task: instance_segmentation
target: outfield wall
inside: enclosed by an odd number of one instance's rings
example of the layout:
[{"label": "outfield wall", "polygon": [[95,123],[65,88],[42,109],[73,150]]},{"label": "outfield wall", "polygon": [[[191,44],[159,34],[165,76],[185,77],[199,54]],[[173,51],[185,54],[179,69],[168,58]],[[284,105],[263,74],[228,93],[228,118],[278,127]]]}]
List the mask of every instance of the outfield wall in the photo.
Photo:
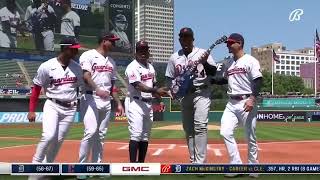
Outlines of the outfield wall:
[{"label": "outfield wall", "polygon": [[[28,123],[27,116],[29,99],[24,96],[3,96],[0,99],[0,123]],[[308,121],[308,116],[313,121],[320,121],[320,111],[316,109],[303,110],[295,109],[288,109],[276,109],[272,110],[266,109],[259,109],[257,117],[259,121],[268,121],[272,122],[277,121]],[[154,121],[182,121],[182,113],[179,111],[173,111],[172,108],[173,106],[171,100],[168,98],[164,98],[163,100],[166,106],[165,112],[154,112]],[[219,122],[222,116],[223,111],[210,111],[209,116],[209,122]],[[37,107],[37,117],[36,122],[42,122],[42,108],[44,103],[46,99],[41,98]],[[124,117],[112,117],[112,121],[125,121],[128,120]],[[78,111],[75,117],[75,122],[81,122],[80,114]],[[158,106],[155,103],[154,106]]]}]

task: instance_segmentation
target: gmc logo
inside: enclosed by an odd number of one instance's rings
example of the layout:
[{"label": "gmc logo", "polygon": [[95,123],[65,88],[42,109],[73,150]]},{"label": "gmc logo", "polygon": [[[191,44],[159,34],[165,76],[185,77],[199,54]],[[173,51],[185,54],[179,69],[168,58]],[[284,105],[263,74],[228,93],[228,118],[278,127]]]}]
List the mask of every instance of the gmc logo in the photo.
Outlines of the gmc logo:
[{"label": "gmc logo", "polygon": [[145,171],[143,172],[150,171],[149,167],[148,166],[134,167],[128,166],[124,166],[123,168],[122,166],[122,171],[127,172],[142,172]]}]

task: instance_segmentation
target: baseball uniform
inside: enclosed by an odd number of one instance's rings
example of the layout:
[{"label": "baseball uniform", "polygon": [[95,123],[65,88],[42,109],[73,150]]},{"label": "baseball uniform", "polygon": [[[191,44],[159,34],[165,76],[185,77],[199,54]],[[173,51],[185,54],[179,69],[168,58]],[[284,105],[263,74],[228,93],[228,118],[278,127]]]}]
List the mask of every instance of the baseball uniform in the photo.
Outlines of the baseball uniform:
[{"label": "baseball uniform", "polygon": [[[2,7],[4,8],[0,9],[0,17],[1,21],[0,26],[0,47],[15,48],[17,48],[17,28],[12,26],[17,26],[20,22],[20,15],[18,11],[15,11],[14,13],[7,9],[9,8],[5,7]],[[4,32],[4,28],[2,24],[2,23],[6,21],[8,21],[10,24],[10,32]]]},{"label": "baseball uniform", "polygon": [[[186,136],[189,151],[190,159],[191,163],[205,163],[206,159],[207,147],[207,132],[208,114],[210,107],[211,101],[210,97],[211,93],[209,86],[211,77],[207,75],[207,73],[204,68],[203,64],[200,63],[197,65],[195,77],[193,81],[193,87],[187,95],[183,98],[181,103],[182,109],[183,126]],[[194,47],[191,53],[186,57],[183,52],[183,50],[180,50],[172,55],[169,60],[168,63],[165,76],[170,78],[175,79],[177,75],[182,74],[186,69],[188,67],[192,66],[195,62],[199,60],[202,55],[206,52],[206,50]],[[215,66],[215,62],[210,54],[207,61],[210,65]]]},{"label": "baseball uniform", "polygon": [[229,154],[231,164],[240,164],[242,163],[239,152],[234,136],[234,131],[236,127],[240,125],[244,126],[246,137],[248,141],[248,162],[251,164],[258,163],[258,149],[255,132],[256,128],[256,123],[257,107],[255,106],[252,111],[248,112],[244,112],[244,107],[245,103],[248,99],[252,93],[253,80],[257,78],[262,77],[260,70],[260,65],[258,61],[250,55],[246,54],[234,62],[233,62],[225,74],[226,78],[228,81],[228,90],[229,100],[224,111],[221,121],[221,126],[220,133],[223,137]]},{"label": "baseball uniform", "polygon": [[81,67],[75,61],[71,60],[69,64],[65,70],[58,61],[56,57],[41,64],[33,81],[35,85],[42,86],[48,99],[45,103],[43,109],[43,115],[44,119],[42,123],[43,124],[42,135],[41,139],[37,147],[36,152],[33,158],[33,163],[38,163],[45,162],[49,163],[53,162],[66,135],[72,122],[73,122],[76,111],[77,93],[77,88],[83,84],[83,75]]},{"label": "baseball uniform", "polygon": [[139,91],[130,83],[139,82],[149,87],[153,87],[153,86],[156,81],[155,71],[153,67],[149,62],[147,66],[143,65],[136,60],[134,60],[128,65],[126,69],[125,74],[128,80],[129,85],[128,86],[128,95],[125,100],[125,104],[126,114],[127,115],[129,124],[130,140],[141,141],[149,141],[150,134],[153,118],[153,112],[151,106],[152,93],[147,93]]},{"label": "baseball uniform", "polygon": [[45,11],[45,5],[43,2],[38,8],[31,6],[31,5],[27,8],[25,16],[25,20],[27,24],[28,29],[32,32],[35,44],[37,50],[41,50],[54,51],[54,34],[53,32],[55,21],[56,16],[53,8],[49,5],[47,7],[47,11]]},{"label": "baseball uniform", "polygon": [[[84,132],[84,136],[81,142],[79,156],[79,161],[82,163],[88,162],[89,153],[92,149],[92,162],[99,163],[102,161],[103,155],[103,150],[104,138],[106,134],[110,118],[111,108],[111,101],[110,96],[106,99],[101,99],[99,96],[95,95],[95,91],[89,86],[85,85],[81,99],[81,107],[80,105],[81,116],[84,122],[85,129]],[[97,50],[93,49],[83,53],[79,59],[82,69],[87,71],[91,73],[92,79],[99,88],[103,90],[111,92],[112,82],[116,80],[116,67],[115,63],[113,59],[109,57],[103,57]]]},{"label": "baseball uniform", "polygon": [[120,38],[121,39],[115,42],[115,47],[121,48],[123,49],[127,49],[127,50],[131,48],[130,42],[128,37],[125,31],[127,30],[128,24],[126,17],[122,14],[119,14],[115,16],[113,23],[114,29],[111,30],[111,33],[115,34],[116,36]]},{"label": "baseball uniform", "polygon": [[74,11],[70,11],[63,15],[63,16],[61,20],[61,35],[67,36],[71,36],[74,37],[75,35],[74,31],[76,26],[80,26],[80,19],[79,15],[75,12]]}]

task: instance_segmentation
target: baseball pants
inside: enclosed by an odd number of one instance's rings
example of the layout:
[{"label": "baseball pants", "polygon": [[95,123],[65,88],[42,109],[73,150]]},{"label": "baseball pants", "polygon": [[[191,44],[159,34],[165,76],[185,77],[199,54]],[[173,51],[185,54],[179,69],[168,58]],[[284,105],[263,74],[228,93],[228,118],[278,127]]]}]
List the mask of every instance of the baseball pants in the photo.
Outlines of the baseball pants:
[{"label": "baseball pants", "polygon": [[92,154],[92,158],[91,162],[98,163],[102,162],[103,156],[103,148],[105,136],[107,132],[107,128],[109,123],[111,110],[111,104],[110,100],[104,101],[90,94],[86,94],[81,97],[81,102],[80,106],[81,116],[83,120],[85,128],[84,132],[84,136],[81,142],[79,154],[79,162],[84,163],[88,162],[90,150]]},{"label": "baseball pants", "polygon": [[206,90],[196,93],[189,94],[182,99],[182,108],[183,128],[185,132],[190,158],[191,163],[201,164],[206,162],[207,150],[207,139],[208,127],[207,129],[208,123],[208,115],[210,107],[211,101],[210,96],[210,92]]},{"label": "baseball pants", "polygon": [[[65,138],[74,119],[76,111],[76,106],[69,108],[61,106],[55,103],[50,100],[47,100],[44,105],[43,110],[42,134],[42,136],[38,145],[34,156],[32,162],[35,163],[52,163],[55,159],[62,144],[64,139]],[[45,178],[45,176],[29,176],[28,180],[40,180]]]},{"label": "baseball pants", "polygon": [[225,108],[221,121],[221,126],[220,133],[224,140],[227,150],[229,154],[230,164],[242,164],[238,148],[234,136],[234,130],[240,125],[244,127],[245,131],[246,139],[248,143],[248,164],[254,164],[258,163],[258,147],[256,137],[256,120],[257,110],[256,106],[251,112],[244,112],[244,105],[247,99],[241,100],[234,100],[230,99]]},{"label": "baseball pants", "polygon": [[153,115],[152,104],[151,102],[149,103],[138,100],[128,97],[126,97],[125,102],[125,112],[128,119],[129,126],[128,127],[130,135],[130,140],[138,141],[148,141],[151,133],[151,131],[153,120]]},{"label": "baseball pants", "polygon": [[49,30],[45,31],[41,33],[43,37],[43,44],[44,50],[49,51],[54,51],[54,35],[52,30]]}]

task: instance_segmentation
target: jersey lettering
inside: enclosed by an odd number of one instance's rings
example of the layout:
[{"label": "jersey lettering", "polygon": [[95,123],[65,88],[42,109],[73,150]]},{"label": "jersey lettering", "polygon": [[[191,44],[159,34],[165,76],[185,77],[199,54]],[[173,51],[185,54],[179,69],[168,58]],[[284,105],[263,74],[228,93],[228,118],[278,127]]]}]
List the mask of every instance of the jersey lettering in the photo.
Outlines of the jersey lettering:
[{"label": "jersey lettering", "polygon": [[98,63],[94,63],[92,67],[92,71],[93,73],[97,71],[98,72],[112,72],[113,71],[113,67],[106,65],[100,65],[100,66],[96,64]]},{"label": "jersey lettering", "polygon": [[141,75],[141,79],[142,81],[146,81],[154,78],[154,73],[149,73],[147,74]]},{"label": "jersey lettering", "polygon": [[227,75],[230,76],[236,74],[243,74],[247,73],[247,70],[245,68],[241,68],[235,67],[234,68],[227,71]]},{"label": "jersey lettering", "polygon": [[52,78],[51,84],[56,85],[54,86],[58,86],[66,84],[76,83],[77,81],[77,77],[69,77],[67,74],[67,76],[63,78],[53,79]]}]

